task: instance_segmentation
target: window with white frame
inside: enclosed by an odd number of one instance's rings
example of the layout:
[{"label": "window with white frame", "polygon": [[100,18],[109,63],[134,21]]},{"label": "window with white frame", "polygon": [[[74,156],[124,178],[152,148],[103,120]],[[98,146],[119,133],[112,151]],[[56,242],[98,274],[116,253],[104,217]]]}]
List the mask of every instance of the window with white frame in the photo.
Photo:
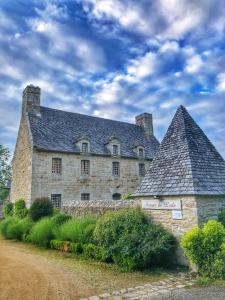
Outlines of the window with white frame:
[{"label": "window with white frame", "polygon": [[145,165],[144,163],[140,163],[139,166],[139,175],[140,177],[144,177],[146,172]]},{"label": "window with white frame", "polygon": [[113,145],[113,155],[117,156],[119,153],[119,146],[117,145]]},{"label": "window with white frame", "polygon": [[61,174],[62,172],[62,159],[60,158],[52,158],[52,173],[55,174]]},{"label": "window with white frame", "polygon": [[82,153],[88,153],[88,143],[87,142],[83,142],[82,145],[82,150],[81,148]]},{"label": "window with white frame", "polygon": [[90,193],[82,193],[81,196],[81,200],[84,201],[89,201],[90,199]]},{"label": "window with white frame", "polygon": [[61,207],[61,194],[51,194],[51,201],[54,208],[56,208],[60,209]]},{"label": "window with white frame", "polygon": [[89,175],[90,173],[90,161],[88,160],[81,160],[81,174],[84,175]]},{"label": "window with white frame", "polygon": [[113,176],[119,176],[120,174],[120,163],[118,162],[112,162],[112,172]]}]

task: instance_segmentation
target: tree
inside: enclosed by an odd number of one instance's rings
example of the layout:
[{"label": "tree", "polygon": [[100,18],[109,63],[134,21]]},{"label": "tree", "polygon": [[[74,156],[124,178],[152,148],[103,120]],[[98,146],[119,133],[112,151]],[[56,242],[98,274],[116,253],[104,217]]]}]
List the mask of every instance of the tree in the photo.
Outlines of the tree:
[{"label": "tree", "polygon": [[8,181],[11,177],[11,171],[10,156],[10,152],[8,148],[0,144],[0,202],[1,202],[8,196],[9,192],[9,190],[7,189],[5,189],[5,187]]},{"label": "tree", "polygon": [[0,144],[0,188],[4,187],[7,183],[7,182],[11,177],[11,171],[10,156],[10,152],[8,148]]}]

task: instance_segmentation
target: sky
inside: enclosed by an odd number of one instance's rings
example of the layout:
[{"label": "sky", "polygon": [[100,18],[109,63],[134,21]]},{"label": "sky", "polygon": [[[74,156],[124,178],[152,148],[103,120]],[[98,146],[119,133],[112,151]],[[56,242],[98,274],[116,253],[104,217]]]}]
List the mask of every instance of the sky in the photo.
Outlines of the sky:
[{"label": "sky", "polygon": [[22,92],[26,85],[31,84],[39,86],[42,92],[41,105],[59,109],[134,123],[135,116],[143,112],[153,113],[155,136],[161,141],[177,108],[181,104],[185,106],[219,151],[225,158],[225,0],[72,0],[0,0],[0,143],[6,145],[13,151],[15,144],[21,113]]}]

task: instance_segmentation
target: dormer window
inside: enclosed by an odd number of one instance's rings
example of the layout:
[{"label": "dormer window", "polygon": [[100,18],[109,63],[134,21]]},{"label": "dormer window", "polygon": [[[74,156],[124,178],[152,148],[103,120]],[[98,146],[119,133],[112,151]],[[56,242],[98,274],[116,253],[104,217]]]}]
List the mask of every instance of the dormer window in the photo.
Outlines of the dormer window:
[{"label": "dormer window", "polygon": [[119,154],[119,149],[118,145],[113,145],[113,155],[116,156]]},{"label": "dormer window", "polygon": [[87,142],[83,142],[82,145],[82,150],[81,148],[82,152],[83,153],[88,153],[88,143]]},{"label": "dormer window", "polygon": [[140,157],[144,157],[144,149],[143,148],[139,148],[138,151],[138,156]]}]

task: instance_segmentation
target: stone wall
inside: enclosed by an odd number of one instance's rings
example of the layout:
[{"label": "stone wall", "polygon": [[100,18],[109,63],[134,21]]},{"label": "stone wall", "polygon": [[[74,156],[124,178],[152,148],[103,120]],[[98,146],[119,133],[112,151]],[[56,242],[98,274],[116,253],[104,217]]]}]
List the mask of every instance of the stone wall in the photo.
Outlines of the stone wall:
[{"label": "stone wall", "polygon": [[[32,200],[38,197],[46,196],[50,197],[53,194],[62,194],[62,206],[72,206],[81,200],[81,193],[90,193],[90,200],[96,201],[100,199],[111,200],[114,193],[119,193],[122,195],[132,192],[138,187],[142,178],[139,177],[139,163],[144,161],[147,169],[151,161],[139,159],[103,156],[50,152],[39,151],[35,150],[33,156],[32,192]],[[57,157],[62,159],[62,174],[52,174],[52,158]],[[86,176],[81,175],[81,159],[86,159],[90,160],[90,175]],[[112,161],[116,161],[120,162],[120,176],[115,178],[112,174]]]},{"label": "stone wall", "polygon": [[218,214],[221,210],[225,210],[225,195],[224,197],[202,196],[203,197],[197,196],[199,197],[196,197],[197,208],[198,216],[198,222],[199,226],[201,226],[210,219],[214,219],[216,220],[218,216]]},{"label": "stone wall", "polygon": [[[181,200],[182,206],[182,218],[181,220],[175,219],[172,218],[172,210],[166,210],[144,209],[144,210],[154,222],[156,222],[160,223],[174,234],[174,236],[180,239],[186,231],[198,225],[197,216],[197,207],[196,203],[195,198],[194,196],[168,196],[164,197],[161,197],[165,200]],[[143,199],[150,200],[154,200],[154,198],[150,196],[151,197],[144,197],[138,198],[140,204],[141,206],[141,200]]]},{"label": "stone wall", "polygon": [[21,121],[15,150],[13,160],[11,191],[10,196],[10,201],[14,202],[20,198],[24,198],[28,205],[28,207],[30,202],[31,196],[31,187],[32,165],[32,142],[30,138],[27,119],[25,115]]},{"label": "stone wall", "polygon": [[77,217],[86,215],[91,214],[99,216],[104,214],[107,211],[113,211],[118,210],[124,208],[129,208],[137,206],[138,204],[137,202],[133,200],[108,201],[102,200],[103,201],[99,200],[100,201],[85,201],[75,202],[73,206],[64,206],[62,211],[74,217]]}]

